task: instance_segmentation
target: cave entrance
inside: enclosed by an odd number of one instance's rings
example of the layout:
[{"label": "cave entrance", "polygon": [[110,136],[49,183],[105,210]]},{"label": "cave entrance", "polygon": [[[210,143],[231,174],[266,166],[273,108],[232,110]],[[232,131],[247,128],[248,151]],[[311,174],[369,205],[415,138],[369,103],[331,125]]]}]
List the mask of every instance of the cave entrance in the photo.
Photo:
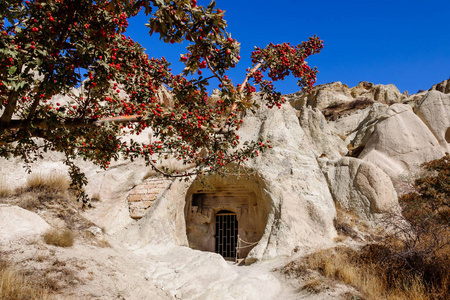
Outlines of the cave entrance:
[{"label": "cave entrance", "polygon": [[215,252],[221,255],[226,259],[237,259],[238,230],[238,224],[237,215],[231,211],[225,210],[217,212],[216,217],[215,250]]},{"label": "cave entrance", "polygon": [[[226,259],[245,259],[252,250],[258,243],[265,232],[270,206],[265,191],[265,187],[258,177],[241,178],[231,175],[224,178],[219,175],[214,175],[204,178],[196,179],[186,193],[185,212],[186,236],[190,248],[203,251],[213,252],[221,255]],[[245,247],[240,245],[240,241],[245,243]]]}]

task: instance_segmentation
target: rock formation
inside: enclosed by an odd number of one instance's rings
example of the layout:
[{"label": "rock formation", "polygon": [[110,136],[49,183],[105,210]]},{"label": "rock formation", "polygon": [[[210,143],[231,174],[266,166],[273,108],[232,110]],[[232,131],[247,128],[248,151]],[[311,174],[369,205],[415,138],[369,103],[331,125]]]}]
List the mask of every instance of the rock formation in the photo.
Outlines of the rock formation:
[{"label": "rock formation", "polygon": [[340,82],[335,82],[327,84],[320,85],[313,87],[311,94],[301,91],[294,94],[286,95],[285,97],[291,104],[295,109],[300,110],[305,107],[309,106],[314,109],[315,108],[321,110],[332,105],[335,105],[352,101],[353,98],[347,85],[343,84]]},{"label": "rock formation", "polygon": [[450,92],[450,79],[447,79],[442,82],[432,86],[430,90],[435,90],[445,94],[449,94]]},{"label": "rock formation", "polygon": [[399,208],[397,200],[397,194],[389,177],[379,168],[373,164],[356,158],[348,157],[344,157],[337,161],[329,161],[323,168],[329,184],[331,193],[338,205],[348,211],[352,211],[362,219],[368,221],[374,221],[378,216],[382,216],[385,213],[399,212]]},{"label": "rock formation", "polygon": [[[370,223],[386,212],[398,212],[398,206],[395,191],[390,180],[428,160],[441,157],[449,148],[449,96],[440,92],[447,90],[439,86],[425,93],[408,97],[402,94],[392,85],[385,86],[362,82],[352,89],[339,82],[314,87],[312,94],[296,93],[285,96],[290,101],[279,109],[270,110],[263,106],[256,112],[247,114],[240,132],[242,142],[260,137],[269,140],[272,147],[257,158],[235,168],[235,173],[225,178],[214,176],[181,181],[157,178],[142,161],[112,163],[108,171],[100,170],[90,163],[78,161],[90,181],[86,189],[91,196],[95,194],[101,203],[97,209],[86,212],[86,216],[132,249],[150,246],[165,249],[187,245],[198,250],[215,252],[217,216],[227,215],[240,224],[232,237],[240,240],[238,257],[249,263],[291,254],[294,250],[303,253],[333,244],[336,232],[332,222],[336,215],[335,203]],[[34,166],[34,172],[65,172],[61,156],[52,153]],[[22,162],[1,160],[2,174],[12,174],[5,180],[18,185],[25,183],[23,173],[14,172]],[[162,90],[162,100],[170,104],[170,95]],[[151,132],[132,138],[151,139]]]},{"label": "rock formation", "polygon": [[33,237],[42,235],[47,230],[51,227],[49,224],[36,214],[22,208],[5,204],[0,204],[0,243],[7,243],[16,242],[25,237]]},{"label": "rock formation", "polygon": [[401,101],[406,98],[406,95],[401,94],[399,90],[392,84],[385,85],[379,84],[376,85],[372,83],[366,81],[362,81],[356,86],[350,89],[350,92],[353,98],[366,98],[380,103],[389,104],[397,103]]},{"label": "rock formation", "polygon": [[261,136],[270,141],[272,148],[245,166],[238,180],[234,175],[224,179],[219,176],[207,178],[203,185],[196,181],[188,183],[175,182],[169,189],[148,211],[146,215],[135,224],[126,229],[126,237],[130,245],[142,245],[149,241],[166,244],[188,244],[197,249],[211,250],[213,246],[215,214],[223,210],[231,211],[237,215],[237,220],[250,232],[241,234],[242,239],[254,246],[245,257],[248,264],[256,260],[273,258],[282,255],[290,255],[294,249],[305,251],[327,245],[331,245],[336,234],[333,224],[335,213],[334,203],[325,178],[317,162],[310,143],[299,124],[295,113],[287,103],[279,110],[270,110],[263,106],[256,114],[248,114],[239,133],[243,141]]},{"label": "rock formation", "polygon": [[419,167],[423,162],[442,157],[444,152],[435,136],[431,132],[428,128],[412,110],[409,106],[401,104],[394,104],[377,123],[364,149],[359,157],[364,160],[371,162],[377,165],[389,175],[395,177]]},{"label": "rock formation", "polygon": [[446,152],[450,152],[450,94],[443,94],[436,90],[432,89],[419,101],[415,109],[417,115],[425,124],[437,139],[440,145]]}]

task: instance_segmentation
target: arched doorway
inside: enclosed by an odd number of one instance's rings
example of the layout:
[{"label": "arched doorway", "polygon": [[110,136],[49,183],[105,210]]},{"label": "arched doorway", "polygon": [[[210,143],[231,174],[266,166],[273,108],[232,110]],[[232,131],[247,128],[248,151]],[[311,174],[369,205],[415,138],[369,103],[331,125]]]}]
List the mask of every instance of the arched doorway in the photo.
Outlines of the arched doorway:
[{"label": "arched doorway", "polygon": [[215,252],[221,255],[226,259],[233,259],[237,258],[238,231],[238,222],[236,213],[226,210],[221,210],[216,214],[215,247]]}]

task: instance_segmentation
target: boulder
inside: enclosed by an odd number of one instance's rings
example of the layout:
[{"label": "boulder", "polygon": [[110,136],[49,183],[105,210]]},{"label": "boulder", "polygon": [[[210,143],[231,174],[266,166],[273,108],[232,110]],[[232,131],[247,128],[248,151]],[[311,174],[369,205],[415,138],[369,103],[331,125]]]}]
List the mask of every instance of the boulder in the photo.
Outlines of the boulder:
[{"label": "boulder", "polygon": [[15,242],[18,240],[25,238],[36,238],[43,234],[46,230],[50,229],[50,225],[37,214],[19,207],[4,204],[0,204],[0,243]]},{"label": "boulder", "polygon": [[413,111],[410,106],[402,104],[393,104],[386,112],[379,122],[377,122],[372,133],[359,157],[378,166],[392,178],[396,177],[407,171],[412,171],[418,168],[423,162],[439,158],[443,156],[444,152],[438,141],[429,129]]},{"label": "boulder", "polygon": [[396,191],[393,186],[391,179],[379,168],[373,164],[356,158],[346,157],[336,161],[328,161],[326,166],[323,169],[327,179],[333,197],[340,207],[357,215],[362,219],[366,221],[373,221],[385,213],[398,212],[399,208]]},{"label": "boulder", "polygon": [[436,90],[430,90],[418,103],[415,109],[417,115],[428,127],[437,139],[445,152],[450,152],[450,94],[444,94]]}]

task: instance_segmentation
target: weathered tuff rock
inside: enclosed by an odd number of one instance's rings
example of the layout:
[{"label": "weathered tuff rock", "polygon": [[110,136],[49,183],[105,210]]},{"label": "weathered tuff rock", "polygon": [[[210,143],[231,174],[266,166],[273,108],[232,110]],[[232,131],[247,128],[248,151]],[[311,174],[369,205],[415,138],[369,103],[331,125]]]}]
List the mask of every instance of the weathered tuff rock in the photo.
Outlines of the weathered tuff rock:
[{"label": "weathered tuff rock", "polygon": [[[124,230],[123,239],[131,247],[142,247],[149,244],[182,245],[204,243],[200,240],[189,241],[186,233],[186,229],[199,230],[208,235],[214,234],[208,224],[213,221],[212,216],[224,209],[228,210],[233,207],[240,207],[236,217],[244,224],[249,222],[243,220],[251,215],[249,210],[255,209],[260,225],[248,226],[249,230],[261,230],[260,238],[245,258],[247,262],[292,254],[293,250],[306,252],[318,247],[331,245],[336,234],[333,224],[333,220],[336,214],[332,197],[329,191],[325,177],[319,167],[307,137],[300,126],[294,110],[287,103],[279,110],[270,110],[263,106],[256,115],[250,114],[246,116],[240,131],[241,140],[255,139],[260,136],[270,141],[272,148],[267,151],[243,168],[251,175],[248,182],[244,173],[238,181],[223,179],[219,176],[207,179],[206,188],[195,182],[174,182],[171,186],[149,209],[146,215],[136,223]],[[221,204],[220,197],[229,197],[230,201],[241,201],[234,204]],[[235,196],[239,195],[258,195],[253,200]],[[200,225],[190,224],[190,220],[204,220]],[[209,197],[217,198],[217,206],[208,201]],[[191,236],[197,236],[194,231]]]},{"label": "weathered tuff rock", "polygon": [[374,130],[375,126],[379,120],[385,113],[388,110],[389,106],[385,104],[379,103],[375,103],[369,108],[361,111],[361,113],[351,115],[347,118],[343,118],[338,122],[334,124],[337,131],[341,129],[344,123],[351,124],[350,120],[356,120],[359,116],[359,118],[364,117],[355,128],[354,128],[349,132],[345,141],[351,155],[357,155],[357,153],[363,150],[367,143]]},{"label": "weathered tuff rock", "polygon": [[[121,229],[134,220],[129,215],[129,207],[126,198],[132,188],[142,182],[144,177],[148,174],[150,168],[145,166],[145,162],[141,160],[130,162],[119,161],[111,163],[110,167],[106,171],[91,163],[78,159],[74,161],[86,175],[88,182],[85,190],[90,197],[94,196],[102,203],[97,210],[86,210],[87,217],[111,234]],[[32,173],[28,174],[23,168],[24,164],[22,160],[18,158],[13,158],[7,159],[0,158],[0,180],[13,189],[25,186],[29,177],[38,174],[45,176],[49,174],[66,177],[67,175],[67,166],[64,165],[64,155],[60,153],[52,152],[43,153],[43,159],[39,160],[32,164]],[[98,204],[93,203],[95,207]]]},{"label": "weathered tuff rock", "polygon": [[[401,94],[394,85],[377,85],[367,82],[361,82],[356,86],[350,89],[345,85],[338,83],[327,84],[315,87],[312,94],[306,95],[301,92],[286,96],[290,103],[296,109],[302,127],[310,139],[317,157],[323,155],[333,159],[338,159],[340,154],[344,154],[343,145],[348,149],[347,155],[358,157],[375,164],[393,178],[405,172],[412,171],[424,162],[441,157],[445,151],[449,151],[450,129],[449,96],[440,92],[448,90],[448,80],[432,87],[429,91],[413,95]],[[316,109],[320,107],[326,121],[325,122]],[[339,136],[345,143],[337,141],[333,136]],[[349,102],[345,99],[350,93],[351,98]],[[330,106],[331,98],[334,102]]]},{"label": "weathered tuff rock", "polygon": [[[97,194],[103,203],[98,209],[87,212],[88,217],[133,248],[161,245],[161,249],[170,246],[190,246],[196,249],[212,251],[215,215],[222,211],[233,212],[242,228],[239,234],[241,238],[253,245],[240,253],[250,262],[291,254],[294,249],[300,253],[331,245],[336,234],[333,223],[336,212],[330,189],[340,205],[356,212],[368,220],[396,206],[395,200],[390,188],[383,190],[390,183],[382,171],[367,162],[372,162],[390,175],[405,171],[410,164],[419,164],[431,157],[439,157],[442,151],[433,135],[407,105],[396,104],[389,108],[386,104],[376,103],[363,109],[353,107],[335,120],[327,120],[319,109],[328,106],[334,102],[351,103],[360,97],[372,97],[387,102],[394,102],[401,98],[393,88],[377,88],[383,92],[376,93],[377,87],[360,84],[352,91],[340,82],[316,87],[316,99],[308,98],[298,99],[301,110],[298,116],[293,108],[287,104],[280,109],[269,110],[264,105],[254,114],[248,114],[240,130],[241,141],[254,140],[260,137],[269,141],[272,147],[259,157],[235,170],[246,173],[240,177],[231,175],[226,179],[216,176],[179,182],[155,178],[144,181],[148,174],[148,170],[142,161],[113,163],[107,171],[100,170],[85,162],[79,162],[90,180],[87,190],[90,195]],[[351,159],[340,160],[345,153],[347,142],[365,148],[361,156],[366,162]],[[38,170],[56,171],[64,170],[61,157],[53,156],[46,163],[38,164]],[[328,182],[317,162],[319,156],[329,157],[337,162],[327,167]],[[397,130],[413,136],[404,138],[410,142],[417,138],[411,145],[398,138],[400,134]],[[138,138],[145,140],[151,138],[151,132]],[[431,146],[423,148],[423,141],[429,141]],[[17,168],[17,163],[9,169]],[[156,182],[162,183],[150,186]],[[402,145],[391,144],[397,142]]]},{"label": "weathered tuff rock", "polygon": [[435,136],[431,132],[428,128],[412,110],[409,106],[402,104],[393,104],[387,111],[380,121],[376,124],[373,132],[367,142],[366,146],[359,157],[364,160],[375,164],[385,172],[392,178],[396,177],[407,171],[411,171],[415,169],[424,162],[442,157],[444,152]]},{"label": "weathered tuff rock", "polygon": [[331,159],[338,159],[347,153],[346,142],[340,137],[344,136],[336,133],[337,132],[326,120],[323,114],[317,109],[312,109],[311,107],[303,108],[299,115],[300,124],[305,133],[312,144],[312,148],[316,157],[325,156]]},{"label": "weathered tuff rock", "polygon": [[442,82],[432,86],[430,90],[435,90],[445,94],[449,94],[450,92],[450,79],[447,79]]},{"label": "weathered tuff rock", "polygon": [[350,88],[346,85],[340,82],[336,82],[315,86],[309,94],[302,91],[292,94],[286,95],[285,97],[295,109],[300,110],[309,106],[322,110],[330,107],[334,107],[357,100],[365,100],[388,104],[390,104],[401,102],[408,97],[404,94],[403,94],[392,84],[385,85],[379,84],[376,85],[366,81],[362,81],[357,86]]},{"label": "weathered tuff rock", "polygon": [[450,94],[444,94],[436,90],[430,90],[418,103],[415,109],[417,115],[427,126],[439,142],[441,146],[445,151],[450,152]]},{"label": "weathered tuff rock", "polygon": [[305,107],[311,106],[312,108],[316,108],[321,110],[329,106],[352,101],[354,99],[350,93],[348,86],[339,82],[334,82],[332,83],[324,84],[315,86],[309,94],[302,91],[292,94],[285,96],[286,100],[290,102],[295,109],[300,110]]},{"label": "weathered tuff rock", "polygon": [[[334,121],[330,121],[328,125],[332,128],[331,130],[344,137],[345,137],[346,143],[347,144],[351,142],[355,144],[355,145],[360,143],[353,141],[357,135],[360,136],[383,115],[389,106],[385,104],[379,103],[373,103],[373,105],[367,107],[359,110],[349,115],[343,116]],[[361,137],[356,140],[361,140]]]},{"label": "weathered tuff rock", "polygon": [[390,179],[382,170],[373,164],[356,158],[348,157],[344,157],[336,161],[328,161],[323,168],[332,194],[335,201],[344,209],[355,213],[362,219],[368,221],[374,221],[379,216],[385,213],[399,212],[399,209],[396,192]]},{"label": "weathered tuff rock", "polygon": [[50,225],[46,222],[37,214],[19,207],[4,204],[0,204],[0,243],[15,242],[23,238],[30,238],[34,239],[37,238],[50,228]]},{"label": "weathered tuff rock", "polygon": [[376,85],[370,82],[362,81],[356,86],[350,89],[350,92],[353,98],[366,98],[378,102],[388,104],[396,103],[400,102],[406,98],[406,95],[401,94],[399,90],[392,84],[385,85],[379,84]]}]

